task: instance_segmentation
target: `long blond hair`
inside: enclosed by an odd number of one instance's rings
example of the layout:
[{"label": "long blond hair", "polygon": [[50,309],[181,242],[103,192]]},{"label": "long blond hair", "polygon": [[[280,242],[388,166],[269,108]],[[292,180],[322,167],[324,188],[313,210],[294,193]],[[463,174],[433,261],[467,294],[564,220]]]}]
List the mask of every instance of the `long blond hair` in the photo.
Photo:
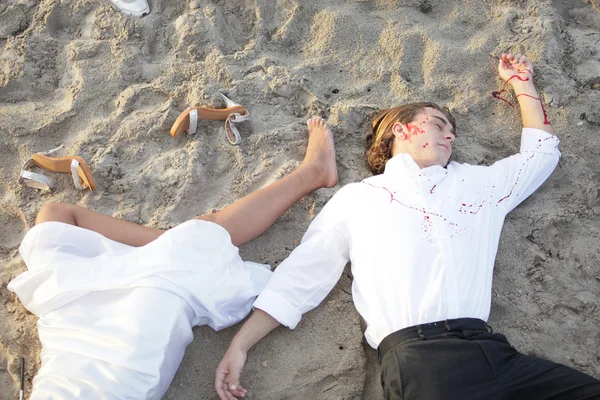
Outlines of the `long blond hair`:
[{"label": "long blond hair", "polygon": [[372,119],[371,124],[371,130],[366,139],[366,157],[367,167],[375,176],[384,172],[386,162],[392,157],[395,136],[392,130],[393,125],[397,122],[405,124],[413,122],[414,118],[425,108],[433,108],[443,113],[456,131],[455,120],[446,107],[441,107],[435,103],[427,102],[421,102],[407,104],[378,112]]}]

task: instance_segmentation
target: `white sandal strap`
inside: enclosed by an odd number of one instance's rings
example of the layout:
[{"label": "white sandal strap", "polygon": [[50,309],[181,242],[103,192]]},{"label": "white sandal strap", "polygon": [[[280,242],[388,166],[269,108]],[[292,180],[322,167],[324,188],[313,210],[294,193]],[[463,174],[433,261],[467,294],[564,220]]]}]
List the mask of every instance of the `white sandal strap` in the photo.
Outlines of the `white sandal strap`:
[{"label": "white sandal strap", "polygon": [[75,187],[80,190],[83,190],[82,186],[81,186],[78,174],[79,163],[76,159],[72,159],[70,167],[73,180]]},{"label": "white sandal strap", "polygon": [[189,123],[188,134],[193,134],[196,132],[197,128],[198,118],[198,114],[197,109],[193,109],[189,114],[189,118],[190,122]]},{"label": "white sandal strap", "polygon": [[225,96],[225,95],[219,92],[216,93],[222,98],[222,99],[226,104],[228,108],[234,107],[236,106],[240,106],[240,104],[239,104]]},{"label": "white sandal strap", "polygon": [[234,123],[242,122],[249,119],[249,112],[243,115],[238,113],[231,113],[227,118],[225,122],[225,126],[226,136],[229,142],[233,145],[237,145],[241,143],[241,137],[238,130],[235,126]]},{"label": "white sandal strap", "polygon": [[19,183],[25,184],[26,186],[38,189],[45,190],[49,190],[53,187],[53,183],[51,179],[44,175],[36,173],[29,171],[21,171],[19,181]]},{"label": "white sandal strap", "polygon": [[45,152],[40,152],[37,154],[48,155],[49,155],[55,152],[64,147],[62,144],[58,146],[58,147]]},{"label": "white sandal strap", "polygon": [[21,171],[19,176],[18,183],[23,184],[29,187],[44,190],[50,190],[53,186],[53,181],[48,177],[42,174],[32,172],[27,170],[36,164],[30,158],[24,165]]}]

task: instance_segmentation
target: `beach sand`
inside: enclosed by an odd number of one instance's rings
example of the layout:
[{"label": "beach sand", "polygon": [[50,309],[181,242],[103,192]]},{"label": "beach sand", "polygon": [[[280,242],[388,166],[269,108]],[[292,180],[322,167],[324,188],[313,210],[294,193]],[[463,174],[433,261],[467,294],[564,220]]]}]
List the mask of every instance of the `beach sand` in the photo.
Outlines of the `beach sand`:
[{"label": "beach sand", "polygon": [[[365,129],[372,111],[421,99],[447,105],[458,121],[454,161],[486,165],[518,151],[521,122],[518,110],[493,97],[491,92],[509,88],[497,77],[497,60],[502,52],[526,53],[534,63],[536,84],[561,143],[562,158],[555,172],[539,190],[507,217],[496,262],[490,325],[504,333],[519,351],[552,359],[600,378],[600,6],[597,0],[449,1],[418,0],[274,1],[150,0],[151,14],[143,18],[126,17],[101,0],[10,0],[0,3],[0,359],[0,399],[18,396],[20,355],[26,359],[26,395],[39,365],[40,348],[35,319],[5,286],[25,268],[17,249],[43,203],[69,202],[144,225],[167,228],[225,205],[291,172],[302,159],[306,141],[305,120],[313,114],[326,118],[335,134],[340,181],[335,188],[318,190],[297,203],[264,235],[241,248],[242,257],[276,267],[298,243],[311,220],[339,187],[369,176],[363,161]],[[350,268],[320,307],[306,315],[294,332],[281,327],[251,350],[242,380],[250,399],[381,399],[376,354],[363,340],[364,324],[352,305]],[[214,399],[214,371],[239,325],[218,333],[206,327],[198,328],[166,399]],[[78,192],[68,174],[50,174],[57,187],[46,193],[17,183],[20,167],[33,154],[65,144],[64,155],[81,155],[92,169],[98,190]],[[233,147],[227,142],[221,122],[201,121],[197,135],[172,138],[168,129],[187,105],[223,106],[215,92],[220,91],[248,108],[252,119],[239,125],[243,143]],[[503,98],[516,104],[514,96],[506,91]]]}]

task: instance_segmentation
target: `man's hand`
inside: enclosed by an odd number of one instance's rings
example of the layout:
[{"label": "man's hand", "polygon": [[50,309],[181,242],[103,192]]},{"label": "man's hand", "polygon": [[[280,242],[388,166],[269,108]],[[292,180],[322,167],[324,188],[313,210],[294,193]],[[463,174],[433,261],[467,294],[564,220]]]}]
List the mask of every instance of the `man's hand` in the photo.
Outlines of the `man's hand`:
[{"label": "man's hand", "polygon": [[236,346],[232,343],[223,358],[216,371],[215,384],[215,388],[218,395],[221,400],[233,400],[246,395],[247,391],[239,383],[239,378],[246,360],[246,352]]},{"label": "man's hand", "polygon": [[[506,82],[511,84],[519,103],[523,123],[523,127],[543,130],[553,135],[553,130],[547,115],[542,101],[535,88],[533,81],[533,66],[526,56],[518,54],[515,56],[511,54],[502,54],[498,66],[499,76]],[[507,101],[501,98],[499,99]]]},{"label": "man's hand", "polygon": [[502,55],[499,61],[498,69],[500,77],[506,82],[514,85],[518,83],[528,82],[532,84],[533,72],[533,68],[532,64],[525,55],[516,54],[516,55],[510,54],[502,54]]},{"label": "man's hand", "polygon": [[257,308],[248,319],[234,338],[217,369],[215,379],[215,389],[221,400],[234,400],[238,397],[244,397],[248,391],[239,385],[239,381],[240,375],[246,360],[247,354],[250,348],[271,331],[280,325],[278,321],[265,312]]}]

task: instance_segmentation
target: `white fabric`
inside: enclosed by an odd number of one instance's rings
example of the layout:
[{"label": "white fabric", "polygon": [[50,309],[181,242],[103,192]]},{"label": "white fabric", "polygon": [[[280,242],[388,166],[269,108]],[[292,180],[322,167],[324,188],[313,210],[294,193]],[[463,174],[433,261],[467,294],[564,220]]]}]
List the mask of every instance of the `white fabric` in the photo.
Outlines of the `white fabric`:
[{"label": "white fabric", "polygon": [[189,124],[188,133],[191,134],[195,134],[197,129],[198,117],[198,113],[197,109],[194,109],[190,111],[189,116]]},{"label": "white fabric", "polygon": [[75,187],[80,190],[84,190],[83,189],[80,183],[78,173],[79,163],[76,159],[72,159],[70,166],[70,169]]},{"label": "white fabric", "polygon": [[181,361],[186,347],[192,340],[192,327],[206,324],[217,330],[233,325],[247,315],[255,298],[271,275],[268,266],[242,261],[226,230],[213,223],[195,220],[177,226],[145,246],[136,248],[121,244],[92,231],[57,222],[45,222],[29,230],[21,245],[20,251],[28,269],[9,284],[8,288],[16,293],[27,308],[39,317],[38,327],[42,348],[42,367],[34,378],[31,399],[160,399],[167,389]]},{"label": "white fabric", "polygon": [[455,318],[470,317],[487,321],[490,309],[493,265],[505,215],[538,188],[552,172],[559,160],[558,139],[544,131],[528,128],[523,130],[520,153],[499,161],[491,166],[475,166],[452,162],[445,168],[438,166],[420,169],[410,156],[401,153],[387,162],[384,174],[345,186],[330,200],[311,224],[300,245],[279,266],[254,304],[288,327],[294,328],[304,313],[317,306],[326,296],[338,280],[347,261],[351,260],[354,279],[352,289],[355,306],[367,323],[365,335],[370,345],[376,348],[384,337],[393,332],[414,325]]}]

